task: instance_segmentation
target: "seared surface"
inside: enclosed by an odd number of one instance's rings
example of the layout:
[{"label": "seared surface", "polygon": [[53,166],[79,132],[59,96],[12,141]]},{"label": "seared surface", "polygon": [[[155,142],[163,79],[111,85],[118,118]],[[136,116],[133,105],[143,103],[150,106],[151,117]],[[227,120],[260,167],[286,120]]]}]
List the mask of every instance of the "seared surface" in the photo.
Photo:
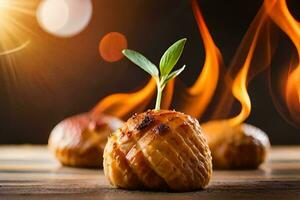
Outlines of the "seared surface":
[{"label": "seared surface", "polygon": [[77,115],[66,119],[59,123],[53,130],[50,135],[49,140],[49,148],[53,151],[57,158],[62,164],[70,166],[81,167],[95,167],[99,168],[102,167],[103,159],[102,160],[103,150],[105,145],[107,141],[107,137],[114,131],[118,129],[123,123],[119,119],[112,117],[104,115],[95,116],[91,116],[87,113],[79,115]]},{"label": "seared surface", "polygon": [[106,200],[110,199],[115,200],[142,200],[146,199],[155,200],[177,200],[181,199],[196,200],[202,199],[215,200],[225,200],[229,199],[244,200],[262,199],[279,200],[298,200],[300,196],[300,147],[273,147],[270,152],[269,161],[265,163],[257,170],[214,171],[210,183],[206,189],[192,192],[182,193],[149,192],[141,191],[130,191],[112,188],[104,175],[103,171],[99,169],[83,169],[64,167],[59,164],[45,146],[0,146],[0,200],[15,199],[26,200],[55,199]]},{"label": "seared surface", "polygon": [[210,180],[212,167],[210,152],[197,120],[185,114],[173,111],[157,111],[152,110],[134,116],[127,121],[123,127],[110,136],[104,152],[104,171],[113,186],[130,189],[174,190],[179,191],[187,191],[204,188]]},{"label": "seared surface", "polygon": [[251,125],[247,124],[243,124],[233,127],[228,124],[228,121],[213,121],[202,124],[202,127],[206,136],[212,154],[213,160],[213,167],[217,169],[252,169],[256,168],[265,161],[270,147],[270,143],[268,138],[266,134],[261,130]]}]

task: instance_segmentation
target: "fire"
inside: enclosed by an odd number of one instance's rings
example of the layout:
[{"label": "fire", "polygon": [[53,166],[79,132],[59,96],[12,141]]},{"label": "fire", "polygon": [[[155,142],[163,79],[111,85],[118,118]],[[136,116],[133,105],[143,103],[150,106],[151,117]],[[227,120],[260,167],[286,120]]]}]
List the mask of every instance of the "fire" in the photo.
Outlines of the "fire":
[{"label": "fire", "polygon": [[[215,109],[217,113],[221,111],[220,107],[226,107],[226,104],[231,104],[230,98],[234,98],[240,102],[241,106],[241,111],[234,117],[226,120],[232,127],[241,124],[247,119],[251,112],[251,101],[247,89],[249,81],[256,75],[270,65],[274,48],[274,40],[271,28],[271,22],[274,21],[290,38],[296,47],[298,54],[298,63],[293,67],[286,80],[285,93],[285,98],[290,115],[295,121],[300,122],[300,23],[294,19],[288,10],[285,0],[265,0],[261,8],[246,33],[224,77],[228,91],[223,91],[222,97],[218,99],[218,104]],[[202,116],[216,92],[217,87],[220,81],[220,71],[223,64],[222,56],[218,48],[214,42],[205,22],[198,4],[196,0],[191,0],[192,9],[195,17],[204,46],[206,55],[202,71],[193,85],[185,90],[178,98],[179,103],[176,104],[176,109],[198,118]],[[144,110],[151,100],[156,90],[155,82],[152,78],[145,87],[136,92],[128,94],[113,94],[103,99],[93,110],[94,113],[103,112],[125,119],[134,113]],[[171,106],[174,89],[174,81],[171,81],[165,89],[162,104],[162,109],[167,109]]]},{"label": "fire", "polygon": [[[232,87],[232,93],[235,98],[241,103],[242,108],[239,114],[233,118],[229,119],[229,123],[233,126],[240,124],[246,119],[247,119],[250,114],[251,110],[251,102],[247,89],[248,80],[250,67],[253,60],[254,55],[257,45],[258,41],[262,34],[262,29],[266,24],[268,17],[267,13],[265,9],[261,9],[256,18],[253,22],[248,31],[248,33],[250,33],[254,30],[255,31],[246,57],[241,69],[238,73],[233,82]],[[250,38],[246,35],[242,44],[247,43]]]},{"label": "fire", "polygon": [[[241,123],[250,115],[251,109],[251,103],[247,88],[249,77],[253,76],[270,64],[270,57],[271,52],[269,42],[269,33],[268,26],[269,19],[267,15],[267,9],[261,8],[248,30],[240,46],[226,75],[226,84],[230,85],[232,94],[241,104],[242,108],[240,113],[235,117],[227,120],[233,126]],[[202,71],[194,85],[187,90],[187,98],[183,98],[179,104],[179,110],[187,113],[197,118],[201,117],[214,96],[217,85],[219,81],[219,75],[221,67],[223,63],[221,54],[214,42],[208,30],[196,0],[192,0],[192,7],[204,44],[206,54],[205,63]],[[229,107],[223,104],[231,104],[227,96],[231,96],[226,91],[222,91],[223,95],[219,100],[219,107]],[[255,61],[258,67],[255,69],[253,74],[248,74],[253,61]],[[264,57],[254,60],[253,58],[256,54],[260,54]],[[240,69],[237,74],[233,75],[233,71],[237,71],[235,70]],[[257,48],[258,41],[260,44],[260,52]],[[236,78],[231,82],[232,77]],[[219,110],[224,110],[223,108]]]},{"label": "fire", "polygon": [[161,104],[161,109],[169,109],[171,106],[172,101],[173,97],[174,89],[175,79],[174,79],[170,81],[169,82],[166,86],[163,93]]},{"label": "fire", "polygon": [[218,48],[215,44],[210,34],[206,24],[200,10],[197,0],[192,0],[192,7],[197,24],[203,41],[206,54],[205,61],[203,68],[201,73],[194,84],[194,85],[187,89],[187,93],[185,97],[181,99],[179,104],[178,109],[179,110],[198,118],[201,117],[206,108],[210,102],[213,96],[216,89],[219,77],[219,72],[220,66],[222,62],[222,57]]},{"label": "fire", "polygon": [[232,88],[232,92],[235,98],[238,99],[242,106],[242,109],[239,115],[231,119],[228,120],[232,127],[241,123],[249,116],[251,109],[251,103],[249,95],[247,89],[247,76],[249,69],[251,57],[252,57],[253,53],[254,52],[250,51],[245,62],[243,67],[239,73],[234,81]]},{"label": "fire", "polygon": [[297,68],[292,71],[289,75],[286,86],[286,96],[287,106],[291,116],[293,120],[299,124],[300,124],[300,65],[298,65]]},{"label": "fire", "polygon": [[126,93],[114,94],[106,97],[100,101],[92,111],[93,114],[102,113],[110,114],[110,115],[125,119],[131,116],[132,114],[143,111],[147,105],[148,105],[156,90],[156,83],[154,79],[152,77],[145,87],[140,90],[136,92],[130,93]]},{"label": "fire", "polygon": [[285,90],[285,99],[290,116],[296,123],[300,124],[300,61],[300,27],[299,23],[292,15],[289,11],[287,5],[286,0],[264,0],[264,6],[270,10],[269,14],[273,20],[292,41],[296,48],[298,56],[298,62],[293,66],[293,70],[289,73],[286,81]]},{"label": "fire", "polygon": [[[93,114],[104,113],[126,120],[129,117],[135,113],[142,112],[147,106],[150,102],[154,95],[156,90],[156,81],[152,78],[143,88],[135,92],[131,93],[125,93],[113,94],[106,97],[99,102],[91,111]],[[168,109],[171,105],[174,87],[174,79],[167,84],[167,85],[164,91],[161,108],[164,109]]]}]

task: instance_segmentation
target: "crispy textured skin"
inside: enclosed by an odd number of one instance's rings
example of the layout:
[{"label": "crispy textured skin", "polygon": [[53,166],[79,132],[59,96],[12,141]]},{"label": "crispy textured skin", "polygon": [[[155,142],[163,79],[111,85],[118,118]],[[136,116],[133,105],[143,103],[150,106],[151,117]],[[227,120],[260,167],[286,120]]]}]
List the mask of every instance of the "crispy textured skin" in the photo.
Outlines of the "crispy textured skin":
[{"label": "crispy textured skin", "polygon": [[270,143],[268,138],[266,134],[261,130],[251,125],[247,124],[243,124],[233,127],[229,125],[227,121],[212,121],[201,125],[207,138],[210,149],[212,154],[213,160],[213,164],[214,168],[219,169],[251,169],[258,168],[260,164],[266,160],[267,154],[270,147]]},{"label": "crispy textured skin", "polygon": [[132,117],[125,123],[123,127],[112,134],[109,138],[104,151],[104,173],[112,185],[118,187],[128,189],[172,190],[175,191],[189,191],[203,188],[208,185],[212,171],[212,167],[211,154],[199,124],[197,120],[185,114],[173,111],[157,111],[151,110]]},{"label": "crispy textured skin", "polygon": [[116,118],[108,116],[103,115],[95,117],[90,115],[86,113],[68,118],[59,123],[52,131],[49,138],[48,144],[49,148],[53,151],[57,159],[64,165],[78,167],[102,167],[103,161],[102,156],[104,147],[107,141],[107,137],[114,131],[122,126],[123,122]]}]

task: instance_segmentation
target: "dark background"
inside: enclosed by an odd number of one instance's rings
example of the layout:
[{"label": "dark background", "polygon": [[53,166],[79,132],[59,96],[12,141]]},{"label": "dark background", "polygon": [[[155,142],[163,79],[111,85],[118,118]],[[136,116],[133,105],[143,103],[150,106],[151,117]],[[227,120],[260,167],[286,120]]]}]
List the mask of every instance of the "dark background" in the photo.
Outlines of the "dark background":
[{"label": "dark background", "polygon": [[[185,62],[188,67],[180,78],[186,85],[192,84],[201,70],[204,58],[204,51],[191,8],[187,0],[162,0],[158,1],[148,0],[93,0],[94,10],[92,19],[88,27],[80,34],[71,38],[57,38],[42,31],[33,17],[22,18],[30,28],[31,43],[29,47],[8,58],[0,57],[0,143],[46,143],[51,129],[60,121],[66,117],[89,110],[103,97],[115,92],[125,92],[132,91],[146,83],[148,75],[125,59],[112,63],[108,63],[101,59],[98,50],[99,41],[107,33],[113,31],[121,32],[127,37],[130,48],[142,52],[157,64],[161,55],[170,44],[180,38],[187,37],[188,42],[180,63]],[[229,63],[250,23],[255,16],[263,1],[253,0],[229,0],[225,1],[215,0],[208,1],[199,1],[203,14],[214,40],[222,52],[225,63]],[[266,73],[262,73],[251,82],[249,89],[252,102],[252,112],[247,122],[255,125],[266,131],[273,144],[300,144],[300,129],[289,124],[276,110],[270,97],[266,79]],[[284,35],[280,34],[281,41],[279,45],[282,51],[275,56],[283,63],[288,59],[293,47]],[[296,17],[300,10],[299,2],[295,0],[288,0],[289,5]]]}]

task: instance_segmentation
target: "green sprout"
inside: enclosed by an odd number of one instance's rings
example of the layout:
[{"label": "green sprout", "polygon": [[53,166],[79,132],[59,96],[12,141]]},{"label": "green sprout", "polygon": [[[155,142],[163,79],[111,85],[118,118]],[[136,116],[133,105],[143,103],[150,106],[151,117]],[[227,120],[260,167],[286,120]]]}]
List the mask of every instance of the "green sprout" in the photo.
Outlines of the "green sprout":
[{"label": "green sprout", "polygon": [[181,68],[175,71],[171,72],[174,67],[178,61],[181,55],[184,48],[186,42],[186,38],[184,38],[176,42],[166,50],[166,51],[161,58],[159,66],[160,72],[159,72],[157,67],[150,61],[144,56],[138,52],[132,50],[126,49],[121,52],[130,60],[148,73],[155,79],[157,86],[157,96],[155,110],[160,110],[161,100],[163,91],[168,82],[179,75],[185,68],[185,65]]}]

